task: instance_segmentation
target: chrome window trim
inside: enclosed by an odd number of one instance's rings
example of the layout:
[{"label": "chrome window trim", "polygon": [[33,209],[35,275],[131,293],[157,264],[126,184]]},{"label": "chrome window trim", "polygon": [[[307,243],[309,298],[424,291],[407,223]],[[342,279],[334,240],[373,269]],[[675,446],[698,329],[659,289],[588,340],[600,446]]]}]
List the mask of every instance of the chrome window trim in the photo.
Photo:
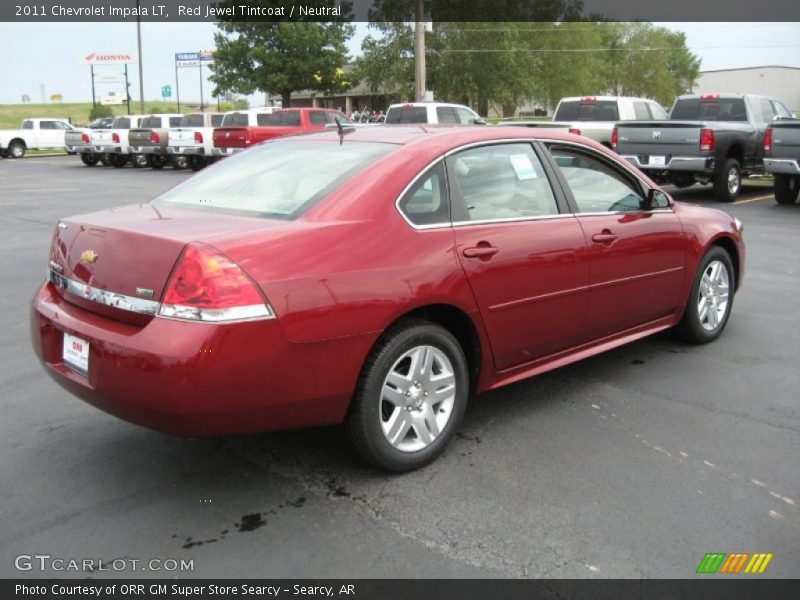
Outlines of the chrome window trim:
[{"label": "chrome window trim", "polygon": [[145,315],[156,316],[160,307],[160,302],[135,297],[100,289],[64,276],[51,269],[49,279],[52,284],[79,298],[107,306]]},{"label": "chrome window trim", "polygon": [[[400,201],[406,193],[418,180],[423,175],[440,160],[444,160],[452,155],[472,148],[489,145],[511,143],[546,144],[550,143],[573,146],[601,154],[594,148],[585,144],[569,140],[561,140],[549,138],[502,138],[493,140],[485,140],[469,143],[450,150],[439,156],[423,167],[420,171],[403,189],[395,200],[395,208],[406,223],[414,230],[421,231],[490,223],[517,222],[565,217],[611,215],[616,214],[620,215],[642,213],[646,214],[659,213],[670,213],[674,212],[672,208],[634,211],[616,211],[589,213],[573,212],[533,217],[525,217],[502,219],[492,219],[476,221],[450,221],[441,223],[421,225],[415,225],[404,213],[399,206]],[[641,185],[642,191],[652,189],[648,183],[644,180],[630,167],[630,163],[620,155],[616,155],[621,158],[616,162]]]}]

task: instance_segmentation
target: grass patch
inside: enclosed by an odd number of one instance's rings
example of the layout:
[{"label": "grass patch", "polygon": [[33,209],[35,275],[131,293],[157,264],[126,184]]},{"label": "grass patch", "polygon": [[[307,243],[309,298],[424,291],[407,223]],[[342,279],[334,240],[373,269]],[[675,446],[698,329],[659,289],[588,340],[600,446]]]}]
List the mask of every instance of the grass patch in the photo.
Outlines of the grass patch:
[{"label": "grass patch", "polygon": [[[86,125],[89,121],[89,116],[92,106],[91,101],[86,103],[34,104],[14,104],[0,105],[0,129],[15,129],[20,127],[22,121],[26,118],[46,117],[67,119],[75,125]],[[147,113],[178,113],[176,102],[145,101],[145,108]],[[110,106],[115,116],[127,114],[127,104]],[[182,111],[195,110],[199,107],[199,103],[182,104],[181,105]],[[131,103],[131,112],[135,114],[139,109],[139,101]]]}]

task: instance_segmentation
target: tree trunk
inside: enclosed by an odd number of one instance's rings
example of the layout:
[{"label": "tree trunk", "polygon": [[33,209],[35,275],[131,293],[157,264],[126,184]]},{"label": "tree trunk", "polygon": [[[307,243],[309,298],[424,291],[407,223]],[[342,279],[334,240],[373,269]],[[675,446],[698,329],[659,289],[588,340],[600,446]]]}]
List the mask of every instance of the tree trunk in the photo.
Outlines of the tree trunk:
[{"label": "tree trunk", "polygon": [[285,91],[281,93],[282,101],[282,108],[287,108],[291,107],[291,91]]}]

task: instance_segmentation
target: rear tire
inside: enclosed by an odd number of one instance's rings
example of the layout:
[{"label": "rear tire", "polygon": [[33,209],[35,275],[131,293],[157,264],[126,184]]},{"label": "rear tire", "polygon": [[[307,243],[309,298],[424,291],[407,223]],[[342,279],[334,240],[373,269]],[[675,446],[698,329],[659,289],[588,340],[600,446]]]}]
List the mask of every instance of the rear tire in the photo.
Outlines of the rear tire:
[{"label": "rear tire", "polygon": [[205,158],[198,156],[190,156],[188,160],[189,162],[189,167],[193,171],[198,171],[203,169],[207,164]]},{"label": "rear tire", "polygon": [[739,194],[741,187],[741,168],[739,162],[733,158],[727,158],[719,172],[715,175],[714,182],[714,193],[718,201],[728,203],[733,201]]},{"label": "rear tire", "polygon": [[800,176],[783,174],[775,174],[774,179],[774,188],[775,198],[778,204],[787,205],[794,204],[797,200],[800,193]]},{"label": "rear tire", "polygon": [[80,158],[84,165],[91,167],[96,166],[100,159],[98,155],[94,153],[81,153]]},{"label": "rear tire", "polygon": [[13,141],[8,147],[8,153],[11,158],[18,159],[24,157],[26,150],[25,144],[19,141]]},{"label": "rear tire", "polygon": [[166,163],[166,159],[164,157],[157,155],[147,155],[146,159],[148,168],[149,166],[151,169],[158,170],[163,169]]},{"label": "rear tire", "polygon": [[128,161],[128,156],[121,154],[117,154],[110,157],[111,158],[110,163],[115,168],[124,168]]},{"label": "rear tire", "polygon": [[107,167],[111,166],[111,156],[113,155],[107,154],[101,154],[99,158],[100,163],[105,167]]},{"label": "rear tire", "polygon": [[142,154],[131,154],[131,163],[134,168],[144,168],[148,166],[147,157]]},{"label": "rear tire", "polygon": [[177,170],[181,170],[186,169],[189,165],[188,157],[184,156],[173,155],[170,161],[173,168]]},{"label": "rear tire", "polygon": [[360,455],[369,463],[381,469],[394,472],[404,472],[419,468],[435,459],[442,451],[458,427],[466,408],[469,392],[469,378],[466,358],[457,340],[444,328],[424,320],[407,320],[386,331],[365,361],[345,425],[351,441]]},{"label": "rear tire", "polygon": [[[697,344],[703,344],[715,340],[725,328],[732,308],[735,285],[735,274],[730,256],[724,249],[718,246],[712,246],[701,261],[694,279],[682,320],[676,328],[676,332],[685,340]],[[725,306],[721,307],[722,294],[725,294]],[[722,269],[723,273],[714,269]]]}]

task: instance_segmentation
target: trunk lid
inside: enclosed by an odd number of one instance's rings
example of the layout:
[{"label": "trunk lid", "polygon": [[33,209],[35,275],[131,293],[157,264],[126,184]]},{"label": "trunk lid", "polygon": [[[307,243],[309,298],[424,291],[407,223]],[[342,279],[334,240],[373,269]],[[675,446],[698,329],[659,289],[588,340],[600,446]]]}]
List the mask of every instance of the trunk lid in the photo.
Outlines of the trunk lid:
[{"label": "trunk lid", "polygon": [[[153,302],[159,301],[173,269],[186,244],[190,242],[212,243],[212,239],[237,236],[247,231],[286,224],[266,219],[230,216],[198,210],[172,208],[145,203],[61,220],[54,236],[50,254],[51,268],[57,275],[77,283],[79,287],[85,285],[108,293]],[[64,299],[87,310],[122,321],[138,324],[145,324],[153,316],[142,314],[91,300],[57,286],[58,292]]]},{"label": "trunk lid", "polygon": [[777,158],[800,159],[800,121],[794,122],[790,121],[784,122],[776,121],[771,125],[773,130],[772,143],[772,147],[771,151],[767,152],[767,156]]},{"label": "trunk lid", "polygon": [[214,146],[220,148],[241,148],[248,147],[252,142],[252,135],[247,127],[224,127],[215,129],[213,135]]}]

